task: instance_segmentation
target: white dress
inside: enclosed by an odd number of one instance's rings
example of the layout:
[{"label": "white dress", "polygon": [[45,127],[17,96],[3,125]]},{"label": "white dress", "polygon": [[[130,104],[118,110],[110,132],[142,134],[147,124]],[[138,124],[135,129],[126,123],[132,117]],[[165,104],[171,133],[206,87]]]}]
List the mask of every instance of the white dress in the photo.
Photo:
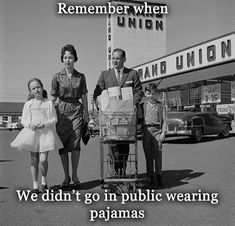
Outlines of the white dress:
[{"label": "white dress", "polygon": [[[57,118],[55,109],[53,105],[52,101],[46,99],[40,100],[33,99],[26,102],[23,109],[22,117],[21,121],[24,127],[22,131],[18,134],[14,141],[11,144],[11,146],[20,150],[23,150],[35,152],[43,152],[47,151],[56,150],[63,148],[63,145],[59,137],[56,132],[55,125],[57,122]],[[37,124],[43,124],[46,126],[42,129],[33,130],[29,127],[30,123]]]}]

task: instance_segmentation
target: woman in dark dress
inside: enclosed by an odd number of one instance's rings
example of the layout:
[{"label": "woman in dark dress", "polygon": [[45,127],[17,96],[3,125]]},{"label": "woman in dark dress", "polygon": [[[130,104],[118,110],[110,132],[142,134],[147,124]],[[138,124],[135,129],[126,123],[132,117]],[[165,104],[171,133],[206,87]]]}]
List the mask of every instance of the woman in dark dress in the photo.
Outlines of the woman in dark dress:
[{"label": "woman in dark dress", "polygon": [[[51,91],[52,101],[58,103],[56,107],[58,120],[56,127],[58,135],[62,141],[64,148],[59,150],[59,152],[61,159],[65,176],[64,182],[61,184],[61,188],[65,188],[68,187],[72,179],[75,187],[79,187],[80,183],[77,175],[77,171],[81,148],[80,147],[81,133],[83,122],[88,122],[89,118],[88,114],[87,91],[86,80],[84,74],[80,73],[74,69],[74,64],[78,59],[77,54],[75,49],[72,45],[68,44],[62,48],[61,53],[61,62],[64,63],[65,68],[61,71],[53,76],[52,83]],[[69,157],[68,152],[71,152],[72,174],[72,178],[70,178],[69,169]]]}]

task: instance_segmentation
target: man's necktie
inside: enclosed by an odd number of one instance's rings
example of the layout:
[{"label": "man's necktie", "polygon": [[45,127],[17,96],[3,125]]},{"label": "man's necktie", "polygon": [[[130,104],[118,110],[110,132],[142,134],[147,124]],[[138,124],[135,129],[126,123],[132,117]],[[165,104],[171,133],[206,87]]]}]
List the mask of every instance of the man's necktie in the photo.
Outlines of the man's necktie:
[{"label": "man's necktie", "polygon": [[117,82],[120,87],[121,81],[121,75],[119,69],[117,72]]}]

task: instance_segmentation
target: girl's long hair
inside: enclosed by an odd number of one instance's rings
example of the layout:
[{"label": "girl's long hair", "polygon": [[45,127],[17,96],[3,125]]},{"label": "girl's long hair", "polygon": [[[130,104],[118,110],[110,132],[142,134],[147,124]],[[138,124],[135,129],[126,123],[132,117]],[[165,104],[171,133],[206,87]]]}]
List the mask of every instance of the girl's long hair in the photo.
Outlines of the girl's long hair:
[{"label": "girl's long hair", "polygon": [[[33,78],[29,80],[28,83],[28,87],[29,93],[27,98],[27,102],[29,100],[34,99],[34,95],[30,92],[30,84],[34,81],[38,82],[42,87],[43,89],[43,85],[40,79],[36,78]],[[44,88],[42,94],[43,98],[47,98],[48,97],[47,92]]]}]

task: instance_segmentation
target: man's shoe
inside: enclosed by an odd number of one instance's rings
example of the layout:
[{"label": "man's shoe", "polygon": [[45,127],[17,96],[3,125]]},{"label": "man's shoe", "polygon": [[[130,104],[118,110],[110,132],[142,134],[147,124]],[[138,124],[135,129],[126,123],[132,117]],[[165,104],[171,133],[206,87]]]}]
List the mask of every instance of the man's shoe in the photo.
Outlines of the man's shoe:
[{"label": "man's shoe", "polygon": [[151,176],[149,179],[149,184],[154,185],[155,183],[154,176]]}]

